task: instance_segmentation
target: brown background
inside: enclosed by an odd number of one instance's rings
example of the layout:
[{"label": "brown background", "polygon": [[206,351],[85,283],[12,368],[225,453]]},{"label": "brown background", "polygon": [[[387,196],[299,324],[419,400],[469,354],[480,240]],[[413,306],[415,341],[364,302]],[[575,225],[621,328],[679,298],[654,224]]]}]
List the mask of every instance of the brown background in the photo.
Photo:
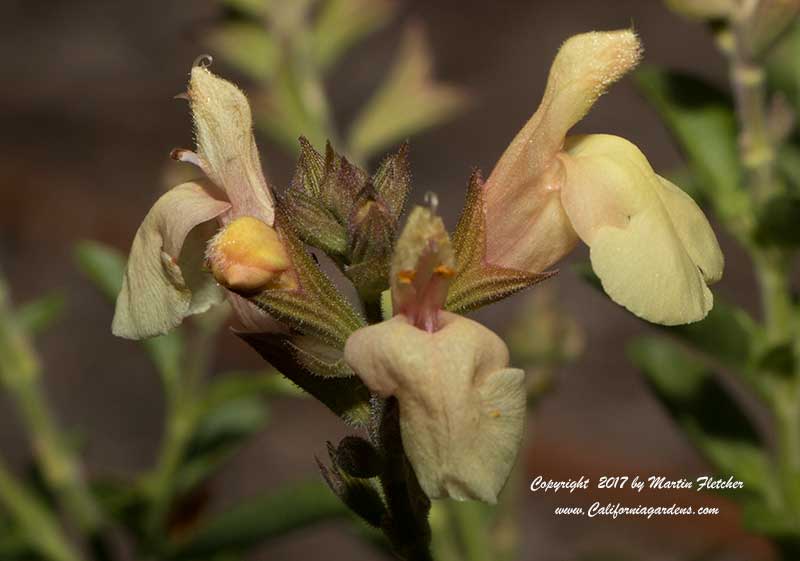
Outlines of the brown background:
[{"label": "brown background", "polygon": [[[152,465],[161,429],[163,404],[158,381],[138,346],[112,337],[109,330],[112,309],[74,269],[70,253],[74,241],[90,237],[127,249],[138,224],[158,194],[171,147],[190,144],[190,120],[184,105],[170,99],[182,90],[191,61],[207,49],[202,38],[220,12],[211,0],[187,2],[82,0],[4,1],[0,24],[0,262],[20,302],[57,288],[70,298],[68,316],[38,342],[47,366],[47,388],[65,427],[79,427],[87,437],[91,473],[133,473]],[[417,18],[425,24],[435,50],[439,76],[468,88],[477,99],[473,109],[452,123],[415,139],[412,146],[417,202],[426,190],[437,190],[446,219],[453,225],[471,166],[478,165],[487,171],[538,103],[550,61],[562,40],[579,31],[635,26],[645,45],[647,62],[695,71],[724,84],[726,68],[705,29],[672,16],[657,0],[465,1],[404,1],[401,22]],[[561,478],[635,473],[693,477],[707,470],[659,407],[624,357],[624,341],[648,328],[565,270],[556,280],[562,306],[586,328],[587,347],[582,360],[559,373],[559,385],[529,420],[535,435],[533,450],[526,453],[527,473]],[[739,531],[735,506],[722,501],[722,516],[710,519],[689,518],[618,521],[554,518],[554,501],[522,490],[525,502],[526,560],[571,560],[593,551],[620,551],[632,558],[658,561],[695,559],[734,560],[770,559],[767,546]],[[301,477],[315,477],[312,455],[324,452],[324,441],[342,434],[332,416],[312,401],[285,401],[274,407],[270,428],[247,446],[216,482],[216,504],[219,508],[242,496]],[[678,154],[657,118],[626,80],[599,102],[578,130],[622,134],[642,147],[658,171],[677,164]],[[383,71],[399,38],[400,25],[394,25],[352,54],[328,84],[341,123],[350,119]],[[334,526],[316,528],[260,549],[256,559],[371,559],[372,553]],[[745,257],[721,234],[728,267],[717,292],[752,307],[753,283]],[[0,396],[0,449],[5,456],[20,462],[28,452],[10,404]],[[219,370],[259,366],[256,354],[226,332],[220,339]],[[293,162],[273,145],[261,142],[269,175],[276,185],[286,185]],[[511,300],[480,316],[492,327],[500,330],[519,300]],[[590,504],[590,495],[559,496],[557,503]],[[651,498],[654,504],[680,502],[688,496],[661,494]],[[619,493],[609,493],[600,500],[625,500]],[[701,498],[701,504],[716,504],[720,500]],[[572,259],[586,259],[584,247]]]}]

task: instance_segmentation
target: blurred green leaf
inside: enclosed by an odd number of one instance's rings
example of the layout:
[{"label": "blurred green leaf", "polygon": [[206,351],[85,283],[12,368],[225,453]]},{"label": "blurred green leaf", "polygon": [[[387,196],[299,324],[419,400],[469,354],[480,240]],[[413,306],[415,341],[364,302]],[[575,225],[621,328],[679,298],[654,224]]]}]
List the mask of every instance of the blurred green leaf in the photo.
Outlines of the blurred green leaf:
[{"label": "blurred green leaf", "polygon": [[754,238],[759,244],[766,246],[773,246],[789,248],[800,246],[800,196],[793,193],[783,193],[773,197],[766,202],[760,210],[757,221]]},{"label": "blurred green leaf", "polygon": [[322,69],[326,69],[332,66],[351,47],[368,35],[380,28],[391,18],[397,7],[397,3],[393,0],[326,0],[315,22],[313,31],[315,56],[317,62]]},{"label": "blurred green leaf", "polygon": [[276,0],[222,0],[222,3],[229,8],[251,17],[258,18],[265,16],[270,4]]},{"label": "blurred green leaf", "polygon": [[259,395],[265,398],[282,396],[295,397],[304,397],[308,395],[278,372],[271,369],[267,371],[249,372],[231,372],[218,375],[218,379],[213,382],[208,389],[200,407],[207,411],[227,401],[254,395]]},{"label": "blurred green leaf", "polygon": [[782,91],[786,96],[796,111],[800,111],[800,25],[796,24],[792,28],[772,51],[767,61],[767,71],[768,83],[772,88]]},{"label": "blurred green leaf", "polygon": [[264,424],[267,418],[267,412],[266,405],[259,396],[247,396],[227,401],[208,411],[199,420],[187,447],[187,457],[206,455],[232,442],[236,442],[251,435],[259,430]]},{"label": "blurred green leaf", "polygon": [[16,315],[16,319],[21,329],[31,335],[36,335],[44,331],[61,318],[66,306],[66,301],[62,293],[56,292],[39,298],[33,301],[29,302],[18,308]]},{"label": "blurred green leaf", "polygon": [[182,559],[199,558],[228,551],[240,550],[270,539],[276,538],[313,524],[348,515],[347,507],[320,481],[302,483],[293,483],[266,495],[253,497],[214,517],[204,523],[189,537],[174,547],[169,559]]},{"label": "blurred green leaf", "polygon": [[31,547],[29,543],[19,533],[4,532],[0,534],[0,561],[13,561],[34,560],[38,558],[35,551]]},{"label": "blurred green leaf", "polygon": [[759,440],[758,434],[750,420],[729,392],[703,363],[690,355],[676,343],[659,337],[644,337],[636,340],[629,346],[628,353],[631,360],[644,374],[654,392],[676,421],[703,452],[709,454],[706,444],[713,441],[708,439],[724,440],[758,446]]},{"label": "blurred green leaf", "polygon": [[780,149],[777,162],[778,168],[785,179],[794,189],[794,192],[800,191],[800,146],[795,143],[784,143]]},{"label": "blurred green leaf", "polygon": [[263,24],[235,22],[225,24],[212,31],[209,39],[210,47],[232,65],[252,78],[265,83],[274,75],[280,56],[279,48],[274,38]]},{"label": "blurred green leaf", "polygon": [[432,75],[433,65],[432,53],[421,28],[411,25],[407,30],[398,56],[387,77],[354,123],[350,131],[348,144],[352,152],[365,161],[370,156],[405,138],[449,119],[465,107],[468,98],[460,88],[437,83]]},{"label": "blurred green leaf", "polygon": [[201,413],[175,480],[177,484],[177,494],[186,493],[204,481],[235,453],[246,440],[262,429],[267,419],[267,406],[261,397],[251,395],[227,400]]},{"label": "blurred green leaf", "polygon": [[793,553],[781,559],[796,559],[800,552],[800,531],[792,515],[779,506],[767,504],[761,501],[751,501],[745,503],[743,511],[743,526],[751,531],[769,536],[775,540],[780,550]]},{"label": "blurred green leaf", "polygon": [[726,365],[742,373],[754,355],[754,346],[760,335],[760,328],[747,312],[725,301],[717,295],[714,302],[714,306],[705,319],[691,324],[669,327],[663,327],[664,330],[688,343],[696,349],[719,360]]},{"label": "blurred green leaf", "polygon": [[74,249],[75,258],[79,268],[110,301],[115,301],[121,288],[125,267],[126,259],[121,251],[96,241],[85,240],[77,243]]},{"label": "blurred green leaf", "polygon": [[739,215],[747,201],[745,194],[740,188],[741,174],[737,141],[738,133],[732,102],[726,94],[698,78],[646,65],[635,73],[637,85],[646,98],[656,109],[686,155],[690,168],[698,179],[698,185],[721,213],[727,216]]},{"label": "blurred green leaf", "polygon": [[260,110],[256,112],[257,123],[278,142],[282,143],[290,152],[297,152],[299,148],[298,137],[302,134],[318,149],[324,145],[332,128],[328,119],[325,97],[320,84],[314,80],[304,67],[308,62],[302,62],[299,56],[287,56],[278,66],[268,94],[261,102]]},{"label": "blurred green leaf", "polygon": [[765,374],[769,373],[790,381],[794,377],[796,363],[794,349],[791,342],[787,342],[768,346],[760,355],[757,360],[754,370]]},{"label": "blurred green leaf", "polygon": [[728,440],[708,438],[704,440],[702,447],[704,453],[720,474],[730,476],[744,484],[743,489],[736,490],[737,500],[742,502],[746,500],[743,495],[753,495],[755,500],[770,502],[779,501],[781,492],[769,458],[764,451],[750,444]]},{"label": "blurred green leaf", "polygon": [[[78,267],[83,273],[106,297],[109,301],[114,302],[121,288],[126,264],[126,260],[123,253],[110,246],[94,241],[86,240],[77,243],[74,249],[74,255]],[[141,342],[165,381],[176,380],[181,369],[181,359],[183,351],[183,340],[180,331],[177,329],[165,335],[145,340]]]}]

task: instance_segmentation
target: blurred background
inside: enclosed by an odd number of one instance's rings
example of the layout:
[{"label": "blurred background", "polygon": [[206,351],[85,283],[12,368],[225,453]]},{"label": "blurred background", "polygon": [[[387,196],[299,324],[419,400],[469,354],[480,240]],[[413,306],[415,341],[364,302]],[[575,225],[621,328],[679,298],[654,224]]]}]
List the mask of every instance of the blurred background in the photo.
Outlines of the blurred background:
[{"label": "blurred background", "polygon": [[[96,239],[126,251],[141,220],[163,188],[171,148],[192,145],[191,122],[186,104],[171,98],[185,89],[187,74],[196,56],[212,51],[206,37],[227,14],[214,0],[186,2],[58,0],[42,1],[4,0],[0,28],[0,50],[3,54],[0,112],[0,260],[16,301],[22,302],[57,288],[68,300],[66,314],[37,344],[45,365],[46,390],[63,425],[82,433],[89,475],[134,474],[153,465],[162,433],[164,406],[160,383],[138,345],[111,336],[112,307],[76,269],[71,251],[78,240]],[[554,53],[566,38],[578,32],[634,26],[645,45],[645,61],[698,73],[721,85],[727,81],[726,65],[705,28],[677,18],[657,0],[502,0],[401,0],[399,17],[358,45],[331,73],[325,83],[337,125],[350,123],[388,67],[407,23],[418,20],[425,28],[434,54],[437,78],[467,90],[472,105],[446,124],[413,137],[411,152],[415,203],[425,191],[436,191],[447,226],[455,226],[470,170],[476,165],[488,173],[509,141],[537,106]],[[581,247],[547,285],[556,285],[558,306],[582,327],[585,347],[579,359],[555,373],[555,386],[527,419],[532,447],[523,454],[525,480],[541,475],[558,479],[640,474],[691,478],[710,472],[658,404],[624,354],[624,341],[649,328],[579,279],[569,265],[588,256]],[[772,560],[768,543],[743,532],[736,505],[724,499],[690,492],[632,496],[616,491],[547,495],[529,493],[526,480],[519,491],[524,508],[524,559],[533,561],[587,559],[716,560]],[[242,498],[298,479],[319,477],[313,458],[325,454],[324,442],[347,434],[335,417],[315,401],[286,398],[273,402],[269,426],[237,453],[210,485],[211,509],[220,510]],[[577,131],[622,134],[643,149],[658,172],[676,167],[679,157],[662,124],[626,79],[599,102]],[[374,559],[375,552],[342,530],[343,522],[316,525],[258,548],[250,559]],[[720,516],[613,520],[555,517],[554,506],[589,506],[594,500],[668,506],[674,503],[721,507]],[[727,268],[717,292],[755,312],[754,282],[745,256],[720,232]],[[30,453],[10,401],[0,394],[0,450],[12,465],[21,465]],[[246,370],[262,366],[259,356],[225,329],[220,335],[214,370]],[[262,135],[262,161],[271,183],[281,190],[291,179],[295,157]],[[519,295],[478,314],[492,329],[504,331],[526,296]],[[248,89],[248,78],[218,59],[213,69]]]}]

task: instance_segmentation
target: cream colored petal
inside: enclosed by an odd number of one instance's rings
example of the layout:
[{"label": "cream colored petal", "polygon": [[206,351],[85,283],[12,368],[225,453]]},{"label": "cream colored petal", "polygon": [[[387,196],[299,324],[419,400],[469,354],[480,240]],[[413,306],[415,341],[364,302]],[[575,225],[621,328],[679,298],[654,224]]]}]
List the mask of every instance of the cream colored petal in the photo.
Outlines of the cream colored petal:
[{"label": "cream colored petal", "polygon": [[544,271],[573,248],[576,238],[558,205],[554,204],[560,184],[561,171],[554,157],[561,149],[568,130],[582,119],[599,97],[610,86],[638,63],[641,51],[639,40],[631,30],[592,32],[574,36],[567,40],[559,51],[552,65],[542,102],[535,113],[506,149],[486,183],[487,243],[487,260],[493,264],[536,272]]},{"label": "cream colored petal", "polygon": [[233,206],[232,217],[251,216],[258,218],[270,226],[274,226],[274,199],[264,177],[254,136],[251,111],[246,97],[235,85],[215,75],[203,66],[195,66],[191,72],[189,95],[195,127],[198,154],[203,168],[211,180],[225,191]]},{"label": "cream colored petal", "polygon": [[344,358],[371,390],[384,397],[396,395],[400,408],[400,422],[404,447],[423,490],[431,498],[475,499],[494,503],[507,478],[520,447],[524,420],[525,400],[522,371],[508,368],[508,349],[499,337],[478,323],[443,311],[443,327],[432,334],[413,327],[401,314],[386,322],[356,331],[347,341]]},{"label": "cream colored petal", "polygon": [[692,260],[700,270],[707,284],[713,284],[721,279],[724,267],[724,258],[715,235],[708,221],[702,211],[692,198],[681,189],[666,179],[659,176],[662,188],[657,191],[676,229],[677,233],[687,250]]},{"label": "cream colored petal", "polygon": [[212,198],[200,183],[185,183],[170,190],[157,201],[145,218],[134,239],[120,293],[117,299],[112,331],[117,336],[133,339],[141,339],[163,334],[180,324],[185,316],[206,311],[209,306],[220,300],[221,295],[210,275],[200,272],[207,236],[213,234],[213,229],[204,229],[202,223],[209,221],[230,209],[230,204]]},{"label": "cream colored petal", "polygon": [[562,193],[562,203],[578,235],[589,246],[592,265],[609,296],[635,314],[652,322],[670,325],[688,323],[704,318],[713,305],[713,297],[706,285],[706,278],[718,278],[721,273],[722,258],[713,233],[701,211],[686,195],[675,193],[675,186],[666,187],[652,169],[643,154],[627,140],[609,135],[590,135],[568,139],[566,154],[560,156],[565,165],[566,181]]}]

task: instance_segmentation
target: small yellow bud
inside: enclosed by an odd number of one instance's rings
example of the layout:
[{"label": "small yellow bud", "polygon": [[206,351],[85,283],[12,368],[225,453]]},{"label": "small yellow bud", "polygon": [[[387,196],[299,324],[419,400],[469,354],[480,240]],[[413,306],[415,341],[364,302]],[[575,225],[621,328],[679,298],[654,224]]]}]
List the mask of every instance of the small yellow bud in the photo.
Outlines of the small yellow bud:
[{"label": "small yellow bud", "polygon": [[297,287],[294,275],[286,274],[291,267],[291,261],[275,229],[255,218],[246,216],[232,221],[210,241],[206,255],[213,275],[220,284],[234,292],[247,295],[257,293],[270,288],[293,289]]}]

